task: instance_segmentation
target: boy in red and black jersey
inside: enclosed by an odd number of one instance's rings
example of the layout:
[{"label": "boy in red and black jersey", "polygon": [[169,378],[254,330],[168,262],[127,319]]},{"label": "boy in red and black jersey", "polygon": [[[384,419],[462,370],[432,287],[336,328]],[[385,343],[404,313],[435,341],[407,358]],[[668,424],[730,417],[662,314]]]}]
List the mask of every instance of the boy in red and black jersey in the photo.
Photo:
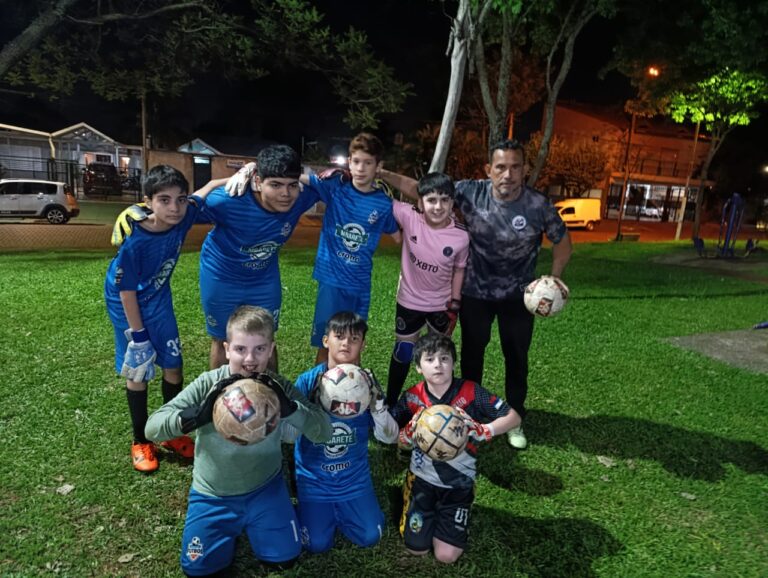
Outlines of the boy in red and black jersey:
[{"label": "boy in red and black jersey", "polygon": [[474,496],[474,483],[476,472],[477,443],[504,433],[520,424],[521,418],[507,403],[475,382],[453,377],[453,370],[456,354],[455,346],[450,337],[430,332],[416,342],[414,354],[417,371],[424,376],[424,380],[406,391],[390,411],[401,428],[400,441],[410,443],[420,412],[427,407],[440,404],[450,405],[463,411],[470,430],[470,437],[465,450],[452,460],[441,462],[434,461],[414,446],[404,488],[404,507],[400,528],[407,550],[416,555],[426,555],[431,548],[440,562],[454,563],[466,548],[469,515]]}]

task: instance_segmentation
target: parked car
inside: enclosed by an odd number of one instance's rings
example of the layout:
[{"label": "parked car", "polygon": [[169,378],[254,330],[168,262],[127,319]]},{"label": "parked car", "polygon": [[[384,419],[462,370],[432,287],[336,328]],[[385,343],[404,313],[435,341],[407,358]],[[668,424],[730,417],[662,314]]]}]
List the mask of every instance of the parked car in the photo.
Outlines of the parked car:
[{"label": "parked car", "polygon": [[589,231],[594,230],[595,226],[600,224],[601,220],[601,199],[597,198],[569,198],[555,203],[555,207],[558,211],[561,218],[567,227],[583,227]]},{"label": "parked car", "polygon": [[0,184],[0,217],[7,218],[46,218],[50,224],[64,224],[71,218],[78,216],[80,211],[77,201],[70,186],[66,183],[60,182],[30,179],[1,179]]},{"label": "parked car", "polygon": [[85,195],[107,195],[111,194],[118,195],[122,193],[121,179],[116,167],[114,165],[105,163],[89,163],[83,171],[83,188]]},{"label": "parked car", "polygon": [[662,212],[660,208],[654,204],[649,202],[641,211],[641,215],[647,217],[661,219],[661,213]]}]

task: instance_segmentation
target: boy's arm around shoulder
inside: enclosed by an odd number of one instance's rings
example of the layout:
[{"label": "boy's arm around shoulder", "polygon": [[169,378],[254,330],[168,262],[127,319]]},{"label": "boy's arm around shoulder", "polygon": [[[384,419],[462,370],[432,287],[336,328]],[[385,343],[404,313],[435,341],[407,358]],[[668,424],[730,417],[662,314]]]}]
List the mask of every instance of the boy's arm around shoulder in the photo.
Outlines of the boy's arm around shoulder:
[{"label": "boy's arm around shoulder", "polygon": [[178,417],[185,408],[199,406],[205,398],[207,391],[219,380],[210,378],[211,372],[205,372],[187,386],[175,397],[170,401],[164,404],[149,416],[145,429],[146,438],[153,441],[166,441],[182,435],[181,425]]},{"label": "boy's arm around shoulder", "polygon": [[395,187],[397,189],[407,197],[414,200],[418,200],[418,193],[417,191],[418,181],[414,179],[388,170],[383,169],[379,171],[379,176],[388,184]]},{"label": "boy's arm around shoulder", "polygon": [[315,443],[322,443],[328,440],[333,434],[329,417],[323,409],[310,401],[289,381],[281,376],[275,376],[289,398],[297,404],[297,409],[290,415],[284,418],[285,423],[293,426],[311,441]]}]

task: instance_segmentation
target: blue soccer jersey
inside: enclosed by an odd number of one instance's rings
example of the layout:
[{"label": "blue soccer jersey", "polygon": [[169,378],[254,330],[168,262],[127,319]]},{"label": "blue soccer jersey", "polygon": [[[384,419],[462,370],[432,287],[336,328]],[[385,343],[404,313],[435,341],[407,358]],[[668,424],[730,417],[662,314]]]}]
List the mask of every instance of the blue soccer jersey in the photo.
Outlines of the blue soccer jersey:
[{"label": "blue soccer jersey", "polygon": [[326,206],[313,274],[313,278],[321,283],[353,290],[370,292],[370,288],[374,254],[382,234],[391,234],[399,229],[392,213],[392,200],[379,189],[368,193],[359,192],[351,183],[343,183],[340,176],[321,181],[316,175],[310,175],[310,188],[315,190]]},{"label": "blue soccer jersey", "polygon": [[[368,459],[368,441],[373,422],[370,412],[366,410],[362,415],[351,419],[339,419],[331,416],[333,435],[326,443],[314,443],[302,435],[296,440],[295,451],[296,479],[299,501],[305,500],[313,502],[344,501],[362,496],[373,492],[373,488]],[[319,379],[327,369],[327,364],[321,364],[299,375],[294,386],[308,398]]]},{"label": "blue soccer jersey", "polygon": [[191,196],[196,204],[190,203],[184,218],[179,224],[163,232],[150,232],[139,225],[134,227],[132,234],[125,239],[118,252],[109,265],[104,287],[105,299],[110,317],[114,319],[124,319],[125,315],[120,297],[120,291],[136,291],[142,318],[146,323],[172,313],[172,304],[170,279],[176,265],[185,237],[194,223],[203,200],[195,196]]},{"label": "blue soccer jersey", "polygon": [[284,213],[268,211],[261,206],[252,193],[237,197],[230,197],[222,186],[209,193],[200,218],[215,225],[204,241],[200,256],[200,271],[201,283],[208,279],[232,282],[261,283],[279,283],[278,253],[283,244],[288,240],[302,214],[319,200],[317,193],[308,187],[304,189],[291,209]]}]

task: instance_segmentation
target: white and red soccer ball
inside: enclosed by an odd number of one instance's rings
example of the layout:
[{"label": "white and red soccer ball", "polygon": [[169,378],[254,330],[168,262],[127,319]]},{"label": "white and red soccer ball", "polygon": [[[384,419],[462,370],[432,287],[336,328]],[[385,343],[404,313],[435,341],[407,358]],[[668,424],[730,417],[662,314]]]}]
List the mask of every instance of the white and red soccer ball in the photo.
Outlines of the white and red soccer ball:
[{"label": "white and red soccer ball", "polygon": [[319,386],[319,402],[324,409],[335,417],[343,419],[351,419],[363,413],[368,409],[371,398],[371,383],[367,374],[359,367],[353,364],[339,364],[323,373]]},{"label": "white and red soccer ball", "polygon": [[541,317],[553,317],[560,313],[567,303],[569,295],[569,290],[563,281],[558,278],[553,276],[545,275],[531,282],[526,288],[523,295],[525,307],[531,314]]},{"label": "white and red soccer ball", "polygon": [[277,395],[265,384],[254,379],[245,378],[228,385],[216,399],[213,410],[213,424],[218,433],[227,440],[240,445],[250,445],[260,442],[277,428],[280,420],[280,404]]}]

